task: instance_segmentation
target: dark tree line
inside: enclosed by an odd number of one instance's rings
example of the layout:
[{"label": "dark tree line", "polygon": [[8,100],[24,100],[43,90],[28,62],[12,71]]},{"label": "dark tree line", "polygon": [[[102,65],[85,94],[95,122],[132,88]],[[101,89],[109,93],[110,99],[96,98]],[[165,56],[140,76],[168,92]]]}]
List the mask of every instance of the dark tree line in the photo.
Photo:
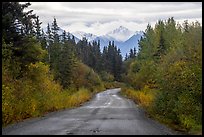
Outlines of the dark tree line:
[{"label": "dark tree line", "polygon": [[[85,64],[92,68],[99,73],[105,71],[113,75],[115,80],[120,80],[120,76],[122,72],[121,65],[122,67],[122,57],[120,53],[120,49],[117,49],[116,45],[112,42],[107,43],[107,47],[104,48],[102,53],[100,50],[100,41],[88,42],[86,38],[84,38],[77,43],[75,41],[74,36],[64,31],[60,36],[59,32],[59,28],[56,17],[54,18],[52,23],[47,25],[47,29],[46,33],[41,27],[42,22],[41,22],[39,17],[31,13],[34,11],[23,12],[24,9],[31,5],[28,3],[24,4],[20,4],[17,2],[5,2],[2,6],[2,22],[3,30],[2,32],[4,41],[8,44],[10,43],[14,44],[9,48],[11,48],[13,61],[19,62],[20,69],[18,74],[21,78],[21,71],[26,70],[26,66],[30,63],[34,62],[39,61],[39,57],[40,53],[44,52],[44,56],[40,60],[50,65],[50,70],[54,73],[55,79],[59,81],[64,87],[69,86],[72,82],[71,78],[74,70],[75,66],[77,60],[81,60]],[[32,45],[37,45],[41,47],[41,48],[34,46]],[[34,53],[34,50],[39,51]]]},{"label": "dark tree line", "polygon": [[113,40],[112,45],[110,41],[108,46],[104,48],[102,53],[100,50],[100,41],[96,41],[88,42],[88,41],[85,37],[77,43],[76,44],[74,36],[69,33],[68,34],[65,30],[60,36],[58,32],[60,30],[55,17],[51,26],[48,23],[46,34],[44,33],[42,29],[40,29],[40,25],[39,18],[36,22],[36,26],[38,26],[36,30],[42,30],[37,33],[35,33],[36,38],[41,42],[44,48],[48,53],[45,59],[45,63],[46,62],[49,64],[55,75],[56,80],[57,80],[61,81],[62,85],[66,85],[69,86],[72,82],[71,78],[73,73],[76,61],[76,60],[80,60],[85,64],[92,68],[97,72],[99,73],[105,71],[113,75],[115,79],[116,80],[120,80],[120,76],[122,72],[122,57],[120,53],[120,49],[119,49],[114,45],[114,41]]},{"label": "dark tree line", "polygon": [[114,76],[116,80],[120,80],[120,75],[122,72],[122,57],[120,53],[121,53],[119,48],[118,50],[115,44],[114,46],[114,41],[112,41],[112,45],[110,41],[108,47],[104,47],[102,57],[102,68],[106,71],[110,73]]},{"label": "dark tree line", "polygon": [[78,55],[80,60],[82,60],[82,62],[86,64],[95,70],[99,73],[105,71],[113,75],[115,79],[116,80],[120,80],[120,76],[122,72],[122,57],[120,53],[120,49],[117,49],[116,45],[114,45],[114,41],[108,43],[110,44],[106,47],[105,46],[102,53],[100,50],[100,41],[94,41],[91,43],[85,38],[84,38],[78,42],[76,46],[77,48],[77,55]]},{"label": "dark tree line", "polygon": [[125,61],[127,61],[128,59],[132,59],[136,57],[137,56],[137,52],[135,47],[132,49],[130,49],[129,54],[129,56],[126,52]]}]

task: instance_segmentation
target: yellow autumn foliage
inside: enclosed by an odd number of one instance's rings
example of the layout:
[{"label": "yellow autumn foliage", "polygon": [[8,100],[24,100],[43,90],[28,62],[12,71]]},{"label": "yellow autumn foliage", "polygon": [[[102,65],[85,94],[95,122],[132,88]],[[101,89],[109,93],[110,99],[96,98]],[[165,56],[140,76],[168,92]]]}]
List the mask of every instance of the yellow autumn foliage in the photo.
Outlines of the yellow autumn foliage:
[{"label": "yellow autumn foliage", "polygon": [[[79,106],[84,102],[90,99],[92,95],[90,91],[84,88],[79,88],[78,90],[70,91],[70,89],[62,89],[61,85],[54,81],[52,75],[49,70],[49,66],[41,62],[36,63],[28,65],[28,70],[21,79],[16,80],[12,79],[12,77],[5,73],[3,73],[2,96],[2,112],[3,126],[28,118],[33,117],[40,116],[48,112],[49,112],[61,109],[74,107]],[[4,68],[3,72],[7,71]]]},{"label": "yellow autumn foliage", "polygon": [[122,88],[122,93],[126,95],[127,97],[131,99],[135,102],[141,106],[145,108],[147,108],[151,107],[151,105],[155,97],[155,89],[154,92],[152,88],[151,90],[148,86],[146,86],[141,90],[136,90],[129,88]]}]

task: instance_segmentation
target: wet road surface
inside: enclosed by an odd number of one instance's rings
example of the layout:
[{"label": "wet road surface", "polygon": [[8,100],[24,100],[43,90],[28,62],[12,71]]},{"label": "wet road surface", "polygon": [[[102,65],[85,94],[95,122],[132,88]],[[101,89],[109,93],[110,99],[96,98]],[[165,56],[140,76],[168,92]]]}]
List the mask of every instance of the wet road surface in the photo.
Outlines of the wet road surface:
[{"label": "wet road surface", "polygon": [[92,100],[86,103],[82,106],[74,109],[67,109],[47,114],[45,116],[38,118],[34,118],[25,120],[25,121],[2,128],[2,134],[16,134],[21,135],[25,134],[46,135],[70,135],[74,134],[87,135],[171,135],[176,133],[163,125],[157,122],[146,117],[142,109],[139,108],[134,102],[119,95],[120,88],[116,89],[112,89],[102,92],[98,93]]}]

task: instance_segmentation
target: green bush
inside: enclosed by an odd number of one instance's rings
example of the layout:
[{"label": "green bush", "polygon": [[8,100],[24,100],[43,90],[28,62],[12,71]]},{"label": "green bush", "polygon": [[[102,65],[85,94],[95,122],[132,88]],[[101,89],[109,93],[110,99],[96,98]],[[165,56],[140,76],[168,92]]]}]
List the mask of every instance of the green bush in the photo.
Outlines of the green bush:
[{"label": "green bush", "polygon": [[101,71],[103,72],[100,72],[100,76],[102,81],[111,82],[115,81],[114,80],[114,76],[111,74],[105,71]]},{"label": "green bush", "polygon": [[72,85],[78,89],[81,87],[83,87],[87,88],[92,91],[95,92],[100,91],[104,89],[104,86],[102,81],[97,73],[92,69],[86,65],[82,63],[78,63],[76,68],[75,69],[73,77],[73,79],[72,79],[74,84]]},{"label": "green bush", "polygon": [[[177,129],[181,129],[189,132],[196,131],[200,132],[202,125],[202,78],[202,26],[197,22],[189,24],[186,20],[183,25],[177,24],[176,23],[173,18],[170,18],[166,21],[159,20],[156,24],[154,28],[149,25],[145,31],[145,35],[139,43],[140,50],[135,59],[131,60],[127,62],[126,77],[124,74],[125,81],[136,90],[144,91],[146,85],[151,89],[155,89],[156,93],[154,97],[155,98],[150,107],[152,116],[170,125],[174,125]],[[140,96],[137,92],[137,98],[143,98],[143,91]],[[141,100],[145,102],[144,99]]]}]

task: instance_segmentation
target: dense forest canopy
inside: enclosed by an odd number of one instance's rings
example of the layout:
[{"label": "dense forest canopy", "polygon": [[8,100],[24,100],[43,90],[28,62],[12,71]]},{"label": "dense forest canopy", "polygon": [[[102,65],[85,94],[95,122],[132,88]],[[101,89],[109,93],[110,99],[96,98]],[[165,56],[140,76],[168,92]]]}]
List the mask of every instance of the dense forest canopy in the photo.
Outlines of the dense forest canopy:
[{"label": "dense forest canopy", "polygon": [[[202,61],[202,26],[198,21],[190,23],[186,20],[183,24],[176,24],[175,20],[172,17],[165,21],[160,20],[156,23],[154,29],[152,26],[148,25],[145,31],[145,37],[143,37],[139,43],[139,53],[133,58],[129,57],[124,63],[126,67],[124,78],[125,81],[136,91],[132,92],[130,96],[134,96],[146,106],[149,112],[157,118],[162,119],[163,122],[178,125],[188,131],[201,129],[202,125]],[[132,94],[136,93],[136,95]]]}]

